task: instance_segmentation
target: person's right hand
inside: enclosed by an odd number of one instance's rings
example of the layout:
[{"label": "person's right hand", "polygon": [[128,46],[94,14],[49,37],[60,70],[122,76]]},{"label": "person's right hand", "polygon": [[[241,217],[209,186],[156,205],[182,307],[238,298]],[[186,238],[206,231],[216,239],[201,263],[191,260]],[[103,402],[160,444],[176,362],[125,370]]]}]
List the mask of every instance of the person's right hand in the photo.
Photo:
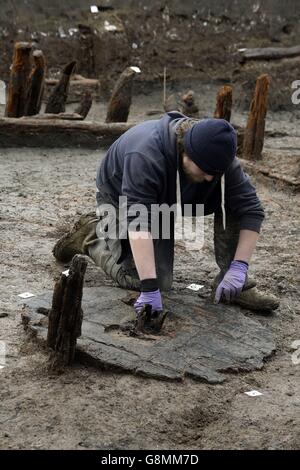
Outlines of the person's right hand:
[{"label": "person's right hand", "polygon": [[163,310],[161,294],[159,289],[157,289],[157,290],[149,292],[142,292],[134,304],[134,308],[136,312],[136,313],[140,313],[142,309],[143,309],[145,305],[150,305],[152,308],[152,312],[157,311],[155,312],[159,312]]}]

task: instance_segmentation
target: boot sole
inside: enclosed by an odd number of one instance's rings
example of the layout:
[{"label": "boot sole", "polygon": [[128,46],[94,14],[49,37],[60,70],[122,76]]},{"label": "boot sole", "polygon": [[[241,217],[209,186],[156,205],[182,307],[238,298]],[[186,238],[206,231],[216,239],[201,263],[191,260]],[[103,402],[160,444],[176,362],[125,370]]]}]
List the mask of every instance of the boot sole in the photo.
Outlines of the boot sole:
[{"label": "boot sole", "polygon": [[68,254],[63,254],[62,252],[69,249],[67,247],[72,245],[72,241],[70,239],[68,243],[67,242],[66,244],[67,240],[71,238],[70,235],[66,235],[59,240],[58,241],[53,248],[52,252],[57,261],[64,263],[67,263],[71,261],[73,257],[77,254],[84,254],[81,249],[76,250],[74,249],[69,251]]}]

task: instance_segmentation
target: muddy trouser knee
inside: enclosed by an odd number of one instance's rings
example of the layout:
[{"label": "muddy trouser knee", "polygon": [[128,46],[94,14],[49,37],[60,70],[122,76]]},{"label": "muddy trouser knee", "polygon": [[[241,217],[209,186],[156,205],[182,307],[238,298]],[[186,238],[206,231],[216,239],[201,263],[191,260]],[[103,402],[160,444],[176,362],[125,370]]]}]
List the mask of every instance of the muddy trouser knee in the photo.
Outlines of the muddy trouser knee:
[{"label": "muddy trouser knee", "polygon": [[[214,215],[214,246],[216,263],[220,269],[220,273],[217,277],[217,281],[220,282],[229,268],[231,263],[234,258],[238,243],[239,239],[240,227],[239,221],[233,218],[230,214],[226,214],[226,227],[224,231],[223,224],[222,212],[216,212]],[[244,289],[252,287],[248,281],[248,275],[246,281]],[[253,284],[253,281],[250,282]]]},{"label": "muddy trouser knee", "polygon": [[[122,241],[116,238],[109,238],[109,235],[102,236],[100,229],[98,235],[94,238],[89,240],[85,247],[86,251],[97,266],[101,267],[105,273],[119,284],[122,288],[136,290],[140,290],[140,283],[128,240],[126,244],[127,248],[125,257],[124,254],[124,246],[122,246]],[[169,239],[160,239],[154,240],[154,247],[156,268],[159,288],[164,291],[170,290],[172,285],[173,277],[174,245],[174,238]],[[116,233],[118,233],[118,220],[116,220]],[[121,257],[122,261],[118,262]]]},{"label": "muddy trouser knee", "polygon": [[[153,239],[154,247],[155,262],[156,268],[157,278],[159,289],[163,291],[168,291],[171,289],[173,280],[173,272],[174,250],[174,239]],[[134,272],[136,276],[138,276],[132,254],[131,249],[129,253],[122,263],[123,268],[127,271]]]}]

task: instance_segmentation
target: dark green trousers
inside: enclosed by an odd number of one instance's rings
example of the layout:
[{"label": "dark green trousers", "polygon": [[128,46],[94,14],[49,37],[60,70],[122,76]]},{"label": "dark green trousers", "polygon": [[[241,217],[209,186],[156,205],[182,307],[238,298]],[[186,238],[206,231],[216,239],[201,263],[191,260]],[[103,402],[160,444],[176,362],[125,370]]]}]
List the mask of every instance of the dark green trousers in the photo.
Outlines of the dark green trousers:
[{"label": "dark green trousers", "polygon": [[[105,273],[117,282],[122,288],[139,290],[140,283],[132,255],[128,239],[123,240],[111,238],[107,225],[101,234],[101,239],[93,235],[86,244],[85,250],[97,265],[103,269]],[[226,221],[226,229],[224,232],[222,221],[222,213],[214,213],[214,245],[216,262],[220,270],[218,277],[220,281],[228,269],[233,258],[237,247],[239,236],[239,222],[227,214]],[[173,278],[174,252],[174,235],[168,239],[160,239],[154,240],[154,247],[156,267],[159,287],[162,291],[167,291],[171,289]],[[119,227],[118,212],[116,210],[116,217],[114,229],[118,232]],[[113,203],[108,199],[104,199],[99,196],[97,202]]]}]

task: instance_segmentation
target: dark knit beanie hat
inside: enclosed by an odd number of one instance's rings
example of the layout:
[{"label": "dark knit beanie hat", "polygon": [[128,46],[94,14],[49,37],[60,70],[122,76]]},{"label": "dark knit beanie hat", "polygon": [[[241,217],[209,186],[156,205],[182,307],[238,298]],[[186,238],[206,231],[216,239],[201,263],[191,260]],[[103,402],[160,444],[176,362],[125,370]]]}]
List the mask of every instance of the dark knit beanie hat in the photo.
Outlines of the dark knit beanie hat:
[{"label": "dark knit beanie hat", "polygon": [[201,170],[210,175],[221,175],[225,172],[232,162],[236,154],[237,146],[237,134],[235,130],[229,122],[223,119],[212,119],[204,119],[198,122],[185,132],[183,143],[185,152],[188,156]]}]

